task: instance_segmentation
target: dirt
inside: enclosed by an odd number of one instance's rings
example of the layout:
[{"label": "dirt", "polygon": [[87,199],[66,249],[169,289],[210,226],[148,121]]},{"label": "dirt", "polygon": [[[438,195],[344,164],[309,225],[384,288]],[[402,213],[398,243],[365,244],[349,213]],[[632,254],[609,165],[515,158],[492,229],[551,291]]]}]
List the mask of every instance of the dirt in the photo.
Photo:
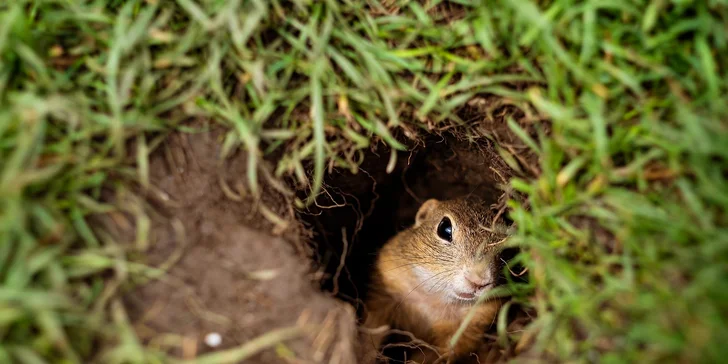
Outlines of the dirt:
[{"label": "dirt", "polygon": [[[245,155],[234,156],[223,167],[219,163],[220,132],[199,134],[173,134],[150,161],[151,182],[173,202],[157,206],[151,228],[153,245],[146,255],[147,264],[157,266],[178,253],[183,254],[163,280],[155,281],[127,294],[125,299],[130,318],[138,334],[147,344],[158,345],[161,335],[170,333],[179,336],[179,344],[171,347],[159,347],[175,355],[190,358],[213,350],[203,342],[206,335],[216,332],[222,336],[222,344],[215,349],[233,348],[273,330],[304,323],[311,328],[304,337],[286,342],[274,350],[268,350],[250,359],[251,363],[283,363],[281,356],[309,362],[352,363],[351,341],[355,333],[355,317],[351,308],[318,289],[309,261],[302,258],[301,226],[295,219],[288,198],[265,185],[258,201],[249,194],[236,202],[223,192],[218,178],[223,177],[232,186],[241,186],[241,180],[245,178]],[[258,203],[264,205],[288,223],[285,229],[263,217],[257,208]]]},{"label": "dirt", "polygon": [[[304,198],[306,191],[289,192],[290,185],[275,183],[260,174],[260,195],[254,196],[245,181],[247,157],[241,152],[221,162],[222,131],[171,134],[150,157],[150,189],[145,190],[150,226],[150,248],[139,255],[145,264],[159,267],[173,262],[165,278],[156,280],[125,293],[124,302],[135,330],[145,344],[177,357],[190,358],[214,351],[238,347],[274,330],[294,326],[305,328],[302,336],[272,346],[248,360],[257,363],[354,363],[368,348],[357,345],[361,338],[356,325],[366,293],[371,265],[379,247],[396,232],[410,225],[420,204],[429,198],[442,199],[472,195],[485,199],[508,222],[504,202],[509,193],[504,187],[511,177],[530,174],[534,159],[506,127],[505,117],[515,112],[510,105],[495,104],[489,98],[462,108],[459,117],[480,128],[452,128],[426,133],[410,153],[399,152],[393,165],[390,159],[391,151],[382,144],[372,146],[357,174],[335,168],[326,176],[324,190],[313,207],[302,210],[293,209],[295,193]],[[519,330],[530,319],[525,311],[513,309],[508,330]],[[512,354],[513,348],[500,349],[492,331],[487,342],[502,359]],[[209,333],[220,333],[223,342],[213,349],[204,342]],[[518,156],[509,164],[500,156],[504,147]]]}]

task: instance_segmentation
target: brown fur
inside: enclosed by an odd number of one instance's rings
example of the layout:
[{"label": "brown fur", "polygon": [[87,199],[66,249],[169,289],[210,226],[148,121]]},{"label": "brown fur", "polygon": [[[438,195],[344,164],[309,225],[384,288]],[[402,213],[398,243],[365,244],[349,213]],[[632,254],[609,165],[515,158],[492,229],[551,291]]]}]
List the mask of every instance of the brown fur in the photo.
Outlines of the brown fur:
[{"label": "brown fur", "polygon": [[[417,214],[415,225],[399,233],[384,245],[377,259],[369,296],[366,302],[367,314],[364,326],[371,329],[386,325],[392,328],[408,331],[433,346],[441,354],[456,359],[477,351],[484,332],[493,322],[501,304],[500,300],[489,300],[478,305],[474,318],[453,347],[449,347],[449,342],[476,301],[459,301],[451,296],[452,289],[448,285],[459,278],[461,267],[467,266],[496,277],[499,267],[498,246],[489,245],[506,237],[503,227],[490,232],[493,216],[489,209],[479,201],[464,199],[444,201],[429,200],[423,204]],[[453,226],[453,240],[449,243],[437,237],[437,226],[445,215],[451,219]],[[381,332],[370,336],[371,344],[378,349],[386,334]]]}]

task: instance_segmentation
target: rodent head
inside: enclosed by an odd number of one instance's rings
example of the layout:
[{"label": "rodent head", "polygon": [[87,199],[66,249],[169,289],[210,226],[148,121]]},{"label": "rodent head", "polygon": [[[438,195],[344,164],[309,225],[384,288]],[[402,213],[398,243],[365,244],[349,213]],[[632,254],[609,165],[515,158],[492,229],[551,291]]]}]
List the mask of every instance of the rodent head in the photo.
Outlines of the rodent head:
[{"label": "rodent head", "polygon": [[485,292],[495,286],[500,268],[499,253],[503,244],[494,244],[504,239],[507,235],[505,226],[499,225],[494,229],[490,228],[494,216],[483,202],[473,199],[463,199],[440,201],[431,198],[423,204],[417,213],[415,225],[407,230],[401,254],[413,263],[411,268],[421,288],[433,293],[438,293],[451,301],[474,301]]}]

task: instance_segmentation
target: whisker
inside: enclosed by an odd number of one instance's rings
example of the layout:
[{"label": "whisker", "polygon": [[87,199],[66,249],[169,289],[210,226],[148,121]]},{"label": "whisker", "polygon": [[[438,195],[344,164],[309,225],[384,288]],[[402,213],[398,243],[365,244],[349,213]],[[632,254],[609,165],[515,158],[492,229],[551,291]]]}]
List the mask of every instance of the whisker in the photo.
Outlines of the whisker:
[{"label": "whisker", "polygon": [[400,300],[396,306],[395,305],[394,311],[397,311],[398,309],[401,305],[408,297],[415,290],[421,286],[428,281],[445,273],[447,273],[450,271],[445,271],[436,274],[424,280],[412,289],[405,297]]},{"label": "whisker", "polygon": [[[439,290],[439,285],[442,284],[446,283],[448,278],[450,278],[449,274],[448,276],[445,276],[438,280],[428,291],[428,292],[437,291]],[[455,272],[455,270],[454,269],[446,271],[449,273]],[[435,288],[438,288],[436,291]]]},{"label": "whisker", "polygon": [[417,265],[421,263],[407,263],[409,264],[404,264],[391,269],[387,270],[382,273],[384,273],[396,270],[402,268],[414,265]]}]

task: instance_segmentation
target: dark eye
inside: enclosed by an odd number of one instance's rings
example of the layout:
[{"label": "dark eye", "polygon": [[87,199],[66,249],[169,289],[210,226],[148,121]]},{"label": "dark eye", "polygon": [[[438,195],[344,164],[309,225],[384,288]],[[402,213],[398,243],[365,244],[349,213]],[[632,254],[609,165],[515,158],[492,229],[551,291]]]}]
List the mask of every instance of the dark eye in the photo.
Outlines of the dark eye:
[{"label": "dark eye", "polygon": [[448,217],[444,217],[440,222],[437,228],[437,233],[439,237],[449,242],[452,242],[452,233],[453,231],[451,222],[449,218]]}]

